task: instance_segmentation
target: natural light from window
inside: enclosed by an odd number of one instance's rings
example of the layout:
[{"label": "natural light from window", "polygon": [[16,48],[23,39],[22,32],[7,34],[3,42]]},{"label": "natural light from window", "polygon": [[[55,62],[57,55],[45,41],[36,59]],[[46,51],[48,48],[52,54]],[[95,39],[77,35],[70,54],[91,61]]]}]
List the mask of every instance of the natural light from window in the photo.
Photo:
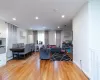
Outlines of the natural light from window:
[{"label": "natural light from window", "polygon": [[45,37],[44,33],[45,35],[44,31],[38,31],[38,44],[40,41],[44,43],[42,44],[45,44],[45,39],[44,35]]}]

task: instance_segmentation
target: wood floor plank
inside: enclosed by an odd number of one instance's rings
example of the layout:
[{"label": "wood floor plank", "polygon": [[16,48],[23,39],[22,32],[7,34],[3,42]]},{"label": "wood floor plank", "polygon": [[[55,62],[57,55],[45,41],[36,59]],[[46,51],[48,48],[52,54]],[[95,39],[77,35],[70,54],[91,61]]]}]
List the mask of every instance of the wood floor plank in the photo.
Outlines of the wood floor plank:
[{"label": "wood floor plank", "polygon": [[88,79],[83,73],[76,65],[71,62],[61,61],[53,61],[55,62],[48,60],[40,60],[39,57],[39,53],[36,53],[34,54],[28,58],[24,60],[12,60],[8,62],[7,61],[7,65],[0,68],[0,76],[2,76],[2,80],[88,80]]}]

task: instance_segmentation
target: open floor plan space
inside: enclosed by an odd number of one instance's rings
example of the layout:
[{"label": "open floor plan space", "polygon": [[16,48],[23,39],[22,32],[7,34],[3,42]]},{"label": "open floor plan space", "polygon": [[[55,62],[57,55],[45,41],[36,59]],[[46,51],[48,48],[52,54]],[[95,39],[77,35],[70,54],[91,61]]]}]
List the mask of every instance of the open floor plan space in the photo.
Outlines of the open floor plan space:
[{"label": "open floor plan space", "polygon": [[100,27],[100,0],[0,0],[0,80],[100,80]]},{"label": "open floor plan space", "polygon": [[3,67],[0,68],[0,75],[2,78],[2,80],[88,80],[86,76],[84,74],[73,62],[69,61],[56,61],[44,60],[40,60],[39,57],[39,53],[33,53],[33,55],[28,58],[27,58],[23,60],[14,60],[8,61],[7,65]]}]

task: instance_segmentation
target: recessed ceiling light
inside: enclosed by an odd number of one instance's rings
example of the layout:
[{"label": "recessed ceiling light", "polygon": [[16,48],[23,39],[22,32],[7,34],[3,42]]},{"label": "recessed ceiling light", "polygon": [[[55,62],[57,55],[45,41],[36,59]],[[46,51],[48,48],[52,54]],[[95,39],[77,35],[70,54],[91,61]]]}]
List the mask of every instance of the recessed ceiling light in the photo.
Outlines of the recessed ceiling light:
[{"label": "recessed ceiling light", "polygon": [[40,18],[36,17],[34,18],[37,20]]},{"label": "recessed ceiling light", "polygon": [[60,28],[59,25],[58,28]]},{"label": "recessed ceiling light", "polygon": [[60,16],[63,18],[65,18],[65,15]]},{"label": "recessed ceiling light", "polygon": [[11,18],[15,21],[16,21],[16,18]]}]

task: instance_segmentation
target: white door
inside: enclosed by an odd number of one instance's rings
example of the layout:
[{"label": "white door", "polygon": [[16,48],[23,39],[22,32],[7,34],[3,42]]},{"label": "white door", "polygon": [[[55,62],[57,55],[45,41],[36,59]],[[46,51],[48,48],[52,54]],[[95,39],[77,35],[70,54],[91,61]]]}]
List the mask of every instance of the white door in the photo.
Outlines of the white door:
[{"label": "white door", "polygon": [[100,80],[100,56],[99,58],[100,54],[99,55],[100,52],[99,50],[93,50],[92,48],[91,53],[91,80]]}]

